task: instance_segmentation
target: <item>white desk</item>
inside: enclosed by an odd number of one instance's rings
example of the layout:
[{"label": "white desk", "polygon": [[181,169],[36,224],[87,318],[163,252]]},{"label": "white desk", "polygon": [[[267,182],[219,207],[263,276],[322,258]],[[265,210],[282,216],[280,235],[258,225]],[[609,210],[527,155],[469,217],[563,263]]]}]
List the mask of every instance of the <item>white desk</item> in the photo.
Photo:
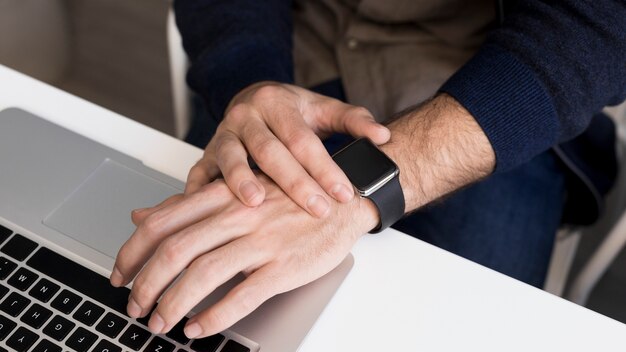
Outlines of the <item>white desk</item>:
[{"label": "white desk", "polygon": [[[301,350],[307,352],[334,351],[549,351],[622,351],[626,349],[626,325],[620,323],[465,260],[393,230],[389,230],[374,236],[366,236],[354,247],[355,267],[311,332]],[[188,168],[201,156],[201,151],[154,130],[8,69],[0,66],[0,109],[15,106],[31,111],[56,123],[142,160],[149,166],[184,181]]]}]

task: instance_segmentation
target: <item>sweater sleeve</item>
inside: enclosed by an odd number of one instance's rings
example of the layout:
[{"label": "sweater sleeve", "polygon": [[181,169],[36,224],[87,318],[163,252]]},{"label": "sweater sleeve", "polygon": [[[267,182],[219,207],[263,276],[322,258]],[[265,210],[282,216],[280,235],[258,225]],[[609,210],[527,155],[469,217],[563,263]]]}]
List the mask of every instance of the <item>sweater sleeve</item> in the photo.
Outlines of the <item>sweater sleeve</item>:
[{"label": "sweater sleeve", "polygon": [[293,83],[291,0],[175,0],[176,21],[183,39],[183,44],[191,63],[187,76],[188,85],[204,99],[210,114],[221,121],[227,105],[236,94],[248,85],[261,81],[270,80],[288,83]]},{"label": "sweater sleeve", "polygon": [[453,96],[474,116],[488,137],[496,154],[496,172],[508,170],[527,161],[558,143],[571,139],[585,130],[594,114],[606,105],[617,104],[626,98],[626,4],[623,0],[583,1],[572,0],[548,1],[521,1],[507,16],[502,26],[493,31],[476,55],[449,79],[440,90]]}]

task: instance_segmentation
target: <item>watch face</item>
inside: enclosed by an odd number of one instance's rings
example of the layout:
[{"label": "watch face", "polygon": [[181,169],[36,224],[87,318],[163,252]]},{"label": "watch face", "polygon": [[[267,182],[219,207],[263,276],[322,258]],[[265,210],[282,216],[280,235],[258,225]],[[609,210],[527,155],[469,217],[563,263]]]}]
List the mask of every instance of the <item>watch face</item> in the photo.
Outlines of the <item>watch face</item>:
[{"label": "watch face", "polygon": [[354,142],[334,155],[333,158],[350,180],[357,190],[362,193],[368,192],[385,180],[388,179],[396,173],[397,167],[395,163],[381,151],[367,138],[363,138]]}]

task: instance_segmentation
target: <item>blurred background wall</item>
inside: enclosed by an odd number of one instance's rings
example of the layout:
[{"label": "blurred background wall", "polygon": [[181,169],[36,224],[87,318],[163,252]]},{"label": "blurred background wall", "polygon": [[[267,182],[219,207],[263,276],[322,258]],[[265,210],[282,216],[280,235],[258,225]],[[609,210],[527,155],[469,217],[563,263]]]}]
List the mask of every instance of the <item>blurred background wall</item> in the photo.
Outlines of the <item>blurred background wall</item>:
[{"label": "blurred background wall", "polygon": [[161,0],[0,0],[0,63],[52,84],[62,89],[169,134],[173,133],[173,118],[165,28],[168,2]]}]

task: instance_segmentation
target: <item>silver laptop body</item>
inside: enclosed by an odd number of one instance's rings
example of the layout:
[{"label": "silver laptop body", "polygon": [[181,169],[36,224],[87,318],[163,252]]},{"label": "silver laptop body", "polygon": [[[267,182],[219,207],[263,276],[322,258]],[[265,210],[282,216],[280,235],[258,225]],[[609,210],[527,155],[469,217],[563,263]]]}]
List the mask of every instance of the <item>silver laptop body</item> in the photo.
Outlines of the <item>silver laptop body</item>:
[{"label": "silver laptop body", "polygon": [[[13,320],[18,324],[0,343],[3,348],[18,342],[17,331],[22,328],[35,333],[39,338],[27,351],[32,350],[46,338],[66,350],[72,331],[61,341],[56,341],[46,334],[46,327],[56,315],[63,316],[76,324],[74,331],[81,327],[98,336],[90,351],[104,339],[119,346],[124,350],[134,350],[120,341],[126,330],[113,338],[94,328],[105,323],[103,316],[109,313],[128,319],[125,329],[133,325],[148,330],[144,325],[121,314],[120,309],[116,310],[91,298],[57,278],[63,274],[52,269],[56,265],[49,255],[58,255],[108,278],[118,250],[135,229],[129,215],[131,210],[156,204],[172,194],[181,192],[184,185],[179,181],[145,166],[140,161],[53,124],[20,109],[13,108],[0,111],[0,224],[14,233],[0,245],[0,256],[18,264],[17,270],[23,268],[36,272],[39,281],[44,278],[60,286],[58,292],[69,290],[102,307],[105,311],[92,326],[71,320],[78,308],[66,315],[53,306],[54,297],[46,303],[32,297],[31,292],[38,285],[37,280],[25,291],[10,285],[9,280],[18,280],[10,275],[0,283],[11,290],[0,301],[0,315]],[[316,320],[352,267],[352,256],[348,256],[341,265],[324,277],[306,286],[275,297],[227,331],[217,351],[221,351],[231,340],[247,347],[252,351],[290,352],[297,350]],[[53,312],[52,317],[38,329],[22,321],[30,306],[13,318],[3,311],[2,302],[18,294]],[[39,245],[23,262],[9,256],[9,240],[18,243],[16,233],[35,242]],[[218,299],[241,278],[236,278],[216,291],[194,310],[197,311]],[[166,336],[160,337],[175,346],[174,352],[180,349],[191,351],[190,343],[182,344]],[[163,341],[150,336],[138,350],[146,349],[152,341]],[[29,262],[42,269],[42,273],[31,268]],[[45,247],[53,252],[44,255]],[[78,286],[93,287],[79,282]]]}]

